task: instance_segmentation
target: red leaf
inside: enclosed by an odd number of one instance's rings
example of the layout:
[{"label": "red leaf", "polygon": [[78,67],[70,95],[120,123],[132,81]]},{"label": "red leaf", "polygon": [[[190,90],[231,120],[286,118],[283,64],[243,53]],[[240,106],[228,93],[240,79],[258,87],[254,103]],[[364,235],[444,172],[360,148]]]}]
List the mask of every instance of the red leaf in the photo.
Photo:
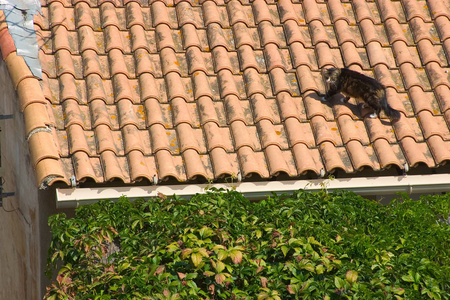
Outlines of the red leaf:
[{"label": "red leaf", "polygon": [[215,280],[218,284],[222,284],[222,283],[226,278],[224,274],[217,274],[216,273]]},{"label": "red leaf", "polygon": [[212,283],[211,285],[209,285],[208,289],[213,296],[215,293],[215,287]]},{"label": "red leaf", "polygon": [[290,294],[295,294],[295,292],[293,290],[291,285],[289,285],[288,284],[287,289]]},{"label": "red leaf", "polygon": [[160,265],[154,273],[154,275],[158,275],[164,272],[165,267],[163,266],[165,265]]},{"label": "red leaf", "polygon": [[261,284],[262,288],[267,288],[268,279],[264,277],[260,277]]}]

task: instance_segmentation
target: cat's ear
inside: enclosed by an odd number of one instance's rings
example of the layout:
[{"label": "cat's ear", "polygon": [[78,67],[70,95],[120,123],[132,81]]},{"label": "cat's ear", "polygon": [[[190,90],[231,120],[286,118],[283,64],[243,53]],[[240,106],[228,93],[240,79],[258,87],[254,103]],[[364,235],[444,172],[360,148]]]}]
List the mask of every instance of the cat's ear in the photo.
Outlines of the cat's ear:
[{"label": "cat's ear", "polygon": [[341,69],[339,68],[334,68],[330,69],[330,77],[332,73],[333,75],[338,77],[341,73]]}]

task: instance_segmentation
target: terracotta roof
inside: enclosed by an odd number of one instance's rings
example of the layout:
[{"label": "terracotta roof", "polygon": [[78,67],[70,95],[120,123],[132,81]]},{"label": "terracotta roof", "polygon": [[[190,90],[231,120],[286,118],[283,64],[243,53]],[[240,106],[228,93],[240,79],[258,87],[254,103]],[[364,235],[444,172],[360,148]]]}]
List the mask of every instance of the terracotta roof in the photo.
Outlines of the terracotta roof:
[{"label": "terracotta roof", "polygon": [[[387,168],[403,170],[424,166],[438,170],[450,160],[450,3],[440,0],[365,1],[327,0],[184,1],[70,0],[51,1],[41,0],[43,15],[34,19],[40,47],[43,81],[33,78],[21,59],[13,52],[6,57],[24,115],[32,159],[40,186],[60,181],[69,184],[72,176],[77,180],[100,183],[115,180],[128,184],[144,179],[151,183],[171,178],[180,181],[199,179],[214,180],[231,176],[252,180],[273,178],[280,175],[288,178],[316,177],[342,170],[351,176],[376,175]],[[324,91],[319,69],[330,66],[341,67],[346,66],[376,78],[386,86],[389,104],[403,113],[401,119],[393,124],[383,114],[381,119],[368,119],[369,109],[362,109],[352,98],[348,105],[321,102],[314,91]]]}]

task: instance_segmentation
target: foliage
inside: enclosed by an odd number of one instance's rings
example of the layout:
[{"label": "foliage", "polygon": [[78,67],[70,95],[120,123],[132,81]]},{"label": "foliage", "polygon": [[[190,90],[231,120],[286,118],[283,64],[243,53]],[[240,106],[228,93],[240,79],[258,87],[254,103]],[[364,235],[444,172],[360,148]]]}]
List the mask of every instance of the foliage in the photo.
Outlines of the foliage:
[{"label": "foliage", "polygon": [[424,197],[419,201],[413,201],[403,195],[386,207],[346,191],[312,193],[299,190],[292,195],[272,196],[260,202],[251,202],[236,191],[211,190],[187,200],[162,195],[157,199],[130,201],[123,197],[119,202],[105,201],[76,209],[76,218],[68,219],[62,214],[52,216],[49,221],[53,235],[48,261],[48,272],[58,268],[57,277],[47,291],[46,299],[426,299],[450,299],[450,228],[448,224],[450,208],[450,194]]}]

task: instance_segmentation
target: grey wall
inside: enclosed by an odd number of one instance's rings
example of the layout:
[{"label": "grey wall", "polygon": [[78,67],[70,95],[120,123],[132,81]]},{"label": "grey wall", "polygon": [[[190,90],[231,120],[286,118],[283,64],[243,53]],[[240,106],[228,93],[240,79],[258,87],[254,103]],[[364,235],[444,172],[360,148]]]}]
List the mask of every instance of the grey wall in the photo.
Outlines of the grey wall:
[{"label": "grey wall", "polygon": [[[34,172],[31,166],[28,145],[25,136],[23,115],[19,110],[18,100],[4,61],[0,60],[0,133],[1,175],[4,180],[4,192],[14,192],[15,196],[3,198],[3,208],[0,208],[0,299],[42,299],[41,282],[40,222],[39,217],[39,193],[35,183]],[[43,192],[40,197],[51,196],[50,192]],[[4,119],[6,115],[13,115],[11,119]]]}]

